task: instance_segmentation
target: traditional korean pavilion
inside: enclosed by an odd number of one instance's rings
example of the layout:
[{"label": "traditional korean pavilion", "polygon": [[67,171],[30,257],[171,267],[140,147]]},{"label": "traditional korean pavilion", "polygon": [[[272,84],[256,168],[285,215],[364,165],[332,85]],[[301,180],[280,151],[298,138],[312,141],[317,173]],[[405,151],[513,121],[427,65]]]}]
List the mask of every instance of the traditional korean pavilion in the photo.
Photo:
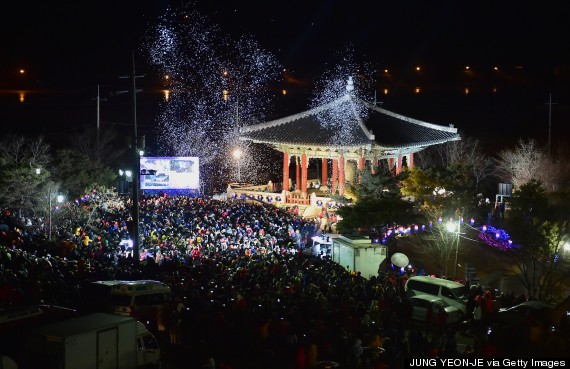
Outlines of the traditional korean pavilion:
[{"label": "traditional korean pavilion", "polygon": [[[307,175],[309,160],[321,160],[321,184],[330,183],[331,193],[343,195],[347,179],[347,168],[350,164],[360,170],[369,169],[373,172],[381,168],[386,168],[398,175],[404,166],[411,168],[414,164],[414,154],[430,146],[461,139],[453,125],[444,126],[421,121],[392,112],[362,100],[355,96],[352,78],[349,78],[344,96],[328,103],[306,111],[276,120],[240,128],[240,139],[269,145],[283,153],[283,191],[291,190],[290,173],[290,161],[294,159],[296,187],[303,195],[307,194]],[[342,121],[329,124],[328,120],[338,120]],[[330,164],[332,176],[328,178]]]}]

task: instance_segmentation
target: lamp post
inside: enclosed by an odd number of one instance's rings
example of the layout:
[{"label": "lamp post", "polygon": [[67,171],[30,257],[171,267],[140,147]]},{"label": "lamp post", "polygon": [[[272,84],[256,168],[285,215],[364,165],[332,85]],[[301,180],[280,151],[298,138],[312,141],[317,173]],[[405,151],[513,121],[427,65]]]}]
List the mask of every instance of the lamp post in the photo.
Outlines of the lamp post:
[{"label": "lamp post", "polygon": [[241,160],[242,152],[240,148],[237,148],[233,151],[233,155],[236,160],[237,160],[238,174],[238,182],[241,183]]},{"label": "lamp post", "polygon": [[[52,200],[53,194],[50,188],[48,192],[49,204],[49,217],[48,228],[49,226],[48,233],[48,240],[51,241],[52,237]],[[63,196],[61,195],[57,195],[56,200],[57,198],[57,203],[59,204],[63,202]]]},{"label": "lamp post", "polygon": [[456,236],[455,258],[454,271],[453,277],[456,279],[458,260],[458,256],[459,240],[461,232],[461,226],[462,218],[459,218],[459,219],[456,224],[453,220],[450,220],[447,226],[448,231],[455,234]]},{"label": "lamp post", "polygon": [[132,176],[132,172],[131,170],[127,170],[123,171],[122,169],[119,169],[119,173],[120,179],[119,181],[120,185],[118,189],[121,194],[124,194],[129,192],[130,186],[133,180]]}]

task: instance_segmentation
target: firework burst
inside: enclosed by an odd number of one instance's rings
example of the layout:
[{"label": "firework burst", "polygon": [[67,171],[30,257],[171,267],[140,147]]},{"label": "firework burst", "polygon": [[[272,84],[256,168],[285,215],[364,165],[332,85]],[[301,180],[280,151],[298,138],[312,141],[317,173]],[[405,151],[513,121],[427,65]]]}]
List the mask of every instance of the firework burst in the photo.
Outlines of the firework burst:
[{"label": "firework burst", "polygon": [[201,176],[210,180],[235,179],[236,164],[230,154],[239,146],[244,154],[240,160],[242,177],[253,182],[258,173],[267,173],[271,160],[264,160],[263,155],[270,155],[270,150],[259,148],[253,153],[253,147],[238,140],[239,127],[265,120],[276,93],[267,87],[279,79],[282,68],[273,55],[259,47],[250,35],[244,35],[238,40],[231,40],[218,26],[188,3],[176,9],[170,8],[147,33],[142,51],[160,75],[168,75],[171,93],[169,100],[162,102],[157,120],[157,140],[162,155],[187,156],[199,156],[202,165]]},{"label": "firework burst", "polygon": [[[364,122],[367,118],[368,110],[358,99],[343,99],[348,93],[365,100],[371,100],[370,92],[373,80],[374,69],[367,63],[358,64],[355,60],[352,48],[348,46],[336,56],[340,61],[331,67],[326,68],[322,75],[315,83],[315,89],[311,101],[311,107],[314,108],[331,103],[331,108],[318,113],[318,119],[322,128],[335,131],[333,140],[338,144],[348,144],[347,140],[354,136],[352,131],[358,127],[358,119]],[[350,79],[353,83],[354,91],[348,91],[346,87]]]}]

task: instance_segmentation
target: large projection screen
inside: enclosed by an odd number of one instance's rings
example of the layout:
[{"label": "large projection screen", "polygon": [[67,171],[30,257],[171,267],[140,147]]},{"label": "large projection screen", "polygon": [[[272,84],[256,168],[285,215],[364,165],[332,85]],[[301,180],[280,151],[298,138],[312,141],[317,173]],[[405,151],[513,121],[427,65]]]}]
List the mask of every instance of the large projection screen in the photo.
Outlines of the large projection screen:
[{"label": "large projection screen", "polygon": [[141,173],[144,170],[156,170],[156,175],[140,175],[140,188],[144,190],[185,189],[199,189],[199,157],[141,157],[140,162]]}]

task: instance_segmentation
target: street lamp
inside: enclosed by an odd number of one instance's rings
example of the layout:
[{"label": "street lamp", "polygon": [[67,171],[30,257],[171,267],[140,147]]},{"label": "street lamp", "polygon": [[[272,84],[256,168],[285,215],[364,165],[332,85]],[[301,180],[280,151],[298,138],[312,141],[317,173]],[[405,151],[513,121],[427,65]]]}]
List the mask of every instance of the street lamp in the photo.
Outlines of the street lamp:
[{"label": "street lamp", "polygon": [[[48,228],[49,226],[48,235],[48,240],[51,241],[52,237],[52,202],[53,194],[50,189],[48,192],[49,204],[49,219]],[[56,195],[56,200],[58,204],[62,203],[64,199],[63,195]]]},{"label": "street lamp", "polygon": [[447,230],[452,233],[455,233],[456,237],[455,259],[454,270],[454,277],[456,280],[457,271],[458,259],[459,237],[461,233],[461,226],[462,218],[458,218],[460,219],[455,223],[451,218],[447,225]]},{"label": "street lamp", "polygon": [[130,187],[133,180],[132,171],[130,170],[125,170],[119,169],[119,174],[120,178],[118,181],[117,186],[117,190],[122,194],[126,193],[128,192]]},{"label": "street lamp", "polygon": [[237,148],[233,151],[233,155],[236,160],[237,160],[238,172],[238,182],[241,183],[241,162],[242,152],[240,148]]}]

